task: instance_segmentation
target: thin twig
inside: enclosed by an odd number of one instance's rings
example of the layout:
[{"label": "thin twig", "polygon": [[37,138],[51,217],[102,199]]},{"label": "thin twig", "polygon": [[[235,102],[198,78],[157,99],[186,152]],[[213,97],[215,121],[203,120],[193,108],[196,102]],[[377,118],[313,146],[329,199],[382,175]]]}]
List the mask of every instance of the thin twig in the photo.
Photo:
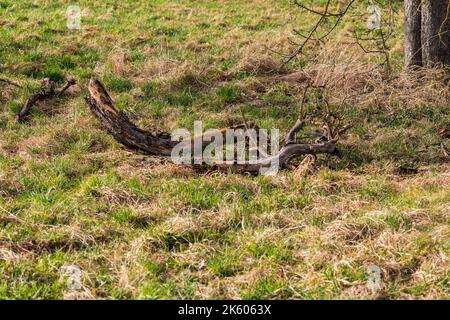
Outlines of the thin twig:
[{"label": "thin twig", "polygon": [[292,128],[290,130],[286,136],[285,141],[285,145],[296,142],[296,135],[303,125],[304,117],[304,107],[306,100],[308,91],[311,86],[311,82],[309,82],[305,88],[303,94],[302,99],[300,105],[300,110],[298,118],[296,122]]},{"label": "thin twig", "polygon": [[[302,4],[297,0],[294,0],[294,4],[295,4],[302,9],[310,12],[320,16],[319,20],[315,24],[309,32],[305,35],[298,31],[294,29],[293,32],[298,35],[305,39],[303,41],[290,55],[283,55],[285,58],[282,65],[283,66],[291,61],[300,54],[302,53],[304,48],[309,41],[322,41],[332,33],[337,27],[352,6],[356,0],[351,0],[343,10],[338,12],[334,13],[329,12],[331,0],[328,0],[326,4],[323,13]],[[318,37],[314,37],[314,34],[318,31],[319,27],[327,22],[329,18],[337,18],[336,20],[329,30],[322,35]]]}]

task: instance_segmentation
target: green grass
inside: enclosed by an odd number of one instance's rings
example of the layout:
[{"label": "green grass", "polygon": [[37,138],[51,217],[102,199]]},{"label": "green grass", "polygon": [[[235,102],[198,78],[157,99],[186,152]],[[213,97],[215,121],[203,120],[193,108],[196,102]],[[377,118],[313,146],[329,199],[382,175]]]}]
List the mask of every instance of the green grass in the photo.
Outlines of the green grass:
[{"label": "green grass", "polygon": [[[102,129],[85,104],[85,86],[92,74],[100,78],[120,108],[144,129],[154,126],[167,131],[182,127],[191,129],[195,120],[204,120],[204,128],[218,128],[242,123],[241,110],[262,128],[279,128],[282,133],[295,122],[302,91],[298,86],[270,79],[267,65],[279,65],[278,56],[268,57],[263,45],[286,44],[286,35],[293,26],[305,26],[313,18],[292,8],[287,0],[247,1],[98,1],[86,0],[77,2],[83,11],[82,30],[67,30],[63,2],[1,0],[0,35],[0,77],[12,78],[24,85],[19,89],[0,83],[0,299],[104,298],[109,299],[211,299],[215,298],[280,299],[448,298],[449,166],[441,151],[439,131],[449,125],[449,106],[436,103],[414,107],[389,96],[388,111],[377,104],[351,105],[341,113],[354,127],[339,143],[342,159],[320,155],[318,171],[301,178],[288,169],[273,177],[198,172],[127,152]],[[29,123],[19,124],[14,117],[27,97],[39,87],[39,81],[47,76],[61,84],[68,73],[76,78],[80,84],[64,96],[35,106]],[[61,270],[71,264],[81,268],[82,290],[71,290]],[[374,264],[381,268],[381,289],[373,293],[367,286],[367,267]],[[311,67],[304,56],[288,66],[288,74],[300,66]],[[418,174],[399,175],[398,166],[421,168]],[[393,49],[393,66],[401,66],[401,55]],[[312,97],[306,106],[311,112],[316,104]]]}]

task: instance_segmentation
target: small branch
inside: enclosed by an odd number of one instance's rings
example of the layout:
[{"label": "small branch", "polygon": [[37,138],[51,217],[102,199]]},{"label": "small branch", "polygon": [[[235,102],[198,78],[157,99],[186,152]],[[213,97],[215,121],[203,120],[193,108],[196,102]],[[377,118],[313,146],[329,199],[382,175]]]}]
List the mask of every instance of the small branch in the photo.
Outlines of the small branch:
[{"label": "small branch", "polygon": [[75,79],[71,77],[67,77],[67,82],[66,84],[60,91],[57,95],[58,96],[60,96],[64,94],[67,89],[68,89],[72,86],[76,84],[76,80]]},{"label": "small branch", "polygon": [[335,137],[332,138],[335,138],[333,139],[338,138],[345,133],[354,126],[350,125],[352,124],[348,124],[346,125],[337,132]]},{"label": "small branch", "polygon": [[296,135],[303,125],[304,117],[304,106],[306,101],[307,93],[311,85],[312,84],[308,83],[304,90],[301,103],[300,105],[300,109],[299,116],[296,122],[292,128],[290,129],[285,138],[285,145],[292,143],[295,143],[296,139]]},{"label": "small branch", "polygon": [[39,101],[46,99],[55,95],[55,93],[54,82],[50,81],[47,79],[42,82],[40,92],[33,95],[29,98],[28,98],[26,102],[23,106],[21,110],[17,113],[19,123],[20,122],[24,122],[28,120],[29,114],[32,107]]},{"label": "small branch", "polygon": [[[256,146],[256,150],[257,150],[260,155],[261,153],[264,157],[268,157],[268,154],[262,149],[258,146],[258,143],[251,134],[249,137],[254,145]],[[247,131],[250,129],[247,122],[244,111],[243,111],[242,107],[240,107],[240,111],[243,119],[243,123],[245,127],[246,131]],[[258,134],[259,133],[258,131],[260,130],[257,130]]]},{"label": "small branch", "polygon": [[39,101],[45,100],[56,96],[57,97],[61,96],[68,88],[76,84],[76,80],[70,77],[69,77],[65,86],[59,91],[55,90],[55,83],[48,79],[43,80],[41,87],[39,92],[33,95],[29,98],[27,100],[21,109],[17,114],[18,120],[20,122],[25,122],[28,120],[30,113],[32,107]]},{"label": "small branch", "polygon": [[[326,38],[335,30],[349,10],[356,1],[357,0],[352,0],[346,5],[344,9],[338,12],[333,13],[329,12],[331,0],[328,0],[325,5],[325,9],[321,12],[306,6],[300,3],[299,0],[294,0],[294,4],[295,4],[300,8],[314,14],[320,16],[316,23],[306,35],[294,29],[293,32],[298,35],[304,39],[302,43],[298,45],[296,49],[292,53],[288,55],[282,55],[286,58],[283,63],[283,66],[287,64],[300,54],[302,53],[306,45],[310,41],[322,41]],[[329,19],[335,18],[336,20],[333,24],[323,35],[314,38],[314,36],[322,25],[326,23]]]},{"label": "small branch", "polygon": [[335,13],[330,13],[328,12],[328,8],[330,1],[328,1],[327,6],[324,12],[320,12],[318,11],[308,7],[300,3],[298,0],[294,0],[294,4],[305,10],[320,16],[325,17],[338,17],[342,15],[342,13],[341,12]]}]

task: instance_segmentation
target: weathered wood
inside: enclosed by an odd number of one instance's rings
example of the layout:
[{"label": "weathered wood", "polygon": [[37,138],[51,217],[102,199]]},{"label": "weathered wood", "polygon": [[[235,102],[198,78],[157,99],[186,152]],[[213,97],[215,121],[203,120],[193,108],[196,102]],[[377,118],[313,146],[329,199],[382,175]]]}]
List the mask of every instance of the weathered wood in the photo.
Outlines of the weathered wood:
[{"label": "weathered wood", "polygon": [[32,107],[39,101],[43,100],[55,95],[55,89],[54,82],[50,81],[48,79],[44,80],[41,86],[41,91],[33,95],[29,98],[27,100],[21,109],[17,114],[18,120],[19,122],[23,122],[27,121]]},{"label": "weathered wood", "polygon": [[[91,79],[88,85],[89,96],[86,100],[91,110],[107,130],[118,142],[131,149],[137,150],[154,155],[166,156],[170,156],[174,147],[178,145],[179,141],[172,141],[168,132],[153,132],[142,130],[130,121],[126,115],[115,107],[113,101],[101,83],[95,79]],[[301,155],[326,153],[331,154],[336,153],[336,145],[337,139],[330,141],[326,141],[322,143],[304,144],[290,143],[283,147],[278,154],[251,162],[239,163],[235,160],[231,161],[211,161],[212,166],[220,170],[230,170],[238,172],[258,173],[261,168],[268,168],[274,163],[279,163],[279,167],[285,167],[292,159]],[[206,135],[192,138],[189,143],[193,144],[195,140],[206,137]],[[233,128],[244,128],[241,124],[239,126]],[[203,144],[204,148],[209,142]],[[221,132],[225,133],[225,129]]]},{"label": "weathered wood", "polygon": [[11,80],[3,78],[0,78],[0,82],[7,83],[5,84],[11,85],[16,87],[21,88],[21,87],[22,86],[17,83]]}]

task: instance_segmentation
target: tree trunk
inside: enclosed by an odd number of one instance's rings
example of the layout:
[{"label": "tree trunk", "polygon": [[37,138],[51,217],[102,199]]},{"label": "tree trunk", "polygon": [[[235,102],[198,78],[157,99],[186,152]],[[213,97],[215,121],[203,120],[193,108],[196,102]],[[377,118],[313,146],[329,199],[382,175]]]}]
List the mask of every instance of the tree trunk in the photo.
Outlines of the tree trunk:
[{"label": "tree trunk", "polygon": [[426,67],[430,67],[446,65],[450,64],[449,43],[450,36],[448,31],[449,25],[447,18],[447,14],[449,5],[449,0],[426,0],[422,5],[422,28],[421,33],[423,65]]},{"label": "tree trunk", "polygon": [[421,0],[405,0],[404,4],[405,16],[405,38],[404,36],[405,64],[406,68],[410,68],[420,66],[422,66],[422,56],[421,29]]}]

